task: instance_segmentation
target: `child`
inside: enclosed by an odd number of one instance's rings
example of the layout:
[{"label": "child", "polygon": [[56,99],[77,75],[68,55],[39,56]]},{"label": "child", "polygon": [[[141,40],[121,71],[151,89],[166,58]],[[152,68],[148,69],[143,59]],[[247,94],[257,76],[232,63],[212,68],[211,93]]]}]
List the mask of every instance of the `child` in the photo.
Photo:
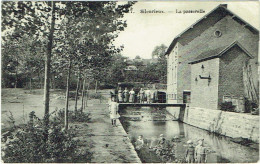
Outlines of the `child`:
[{"label": "child", "polygon": [[139,150],[143,147],[144,143],[143,137],[144,136],[140,135],[135,143],[136,147],[136,150]]},{"label": "child", "polygon": [[115,126],[116,128],[116,119],[120,118],[119,117],[118,110],[118,103],[116,101],[114,96],[112,96],[111,100],[112,100],[109,105],[110,115],[110,117],[113,127]]},{"label": "child", "polygon": [[194,163],[195,159],[194,161],[195,149],[193,146],[193,143],[190,139],[188,142],[187,140],[188,147],[186,151],[186,157],[185,155],[186,159],[186,162],[189,163]]},{"label": "child", "polygon": [[204,147],[204,139],[200,139],[198,142],[198,144],[195,149],[195,154],[196,162],[201,163],[206,163],[207,159],[206,147]]}]

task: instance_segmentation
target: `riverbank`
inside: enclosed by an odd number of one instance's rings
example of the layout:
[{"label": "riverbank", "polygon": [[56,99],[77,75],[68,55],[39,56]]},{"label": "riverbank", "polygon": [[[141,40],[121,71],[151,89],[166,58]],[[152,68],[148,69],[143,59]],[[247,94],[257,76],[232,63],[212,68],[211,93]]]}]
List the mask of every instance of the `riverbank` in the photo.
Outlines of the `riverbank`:
[{"label": "riverbank", "polygon": [[[119,127],[112,127],[109,116],[107,100],[109,96],[109,90],[102,90],[98,92],[106,99],[89,99],[87,103],[87,107],[84,112],[89,114],[90,120],[87,122],[79,122],[69,123],[69,128],[73,128],[76,132],[74,140],[79,140],[79,144],[76,151],[80,154],[76,162],[109,163],[139,163],[141,162],[119,120],[117,122]],[[12,116],[15,121],[15,125],[19,125],[28,122],[28,112],[35,111],[36,115],[41,118],[43,115],[43,105],[42,100],[43,90],[38,89],[30,91],[25,89],[14,89],[9,88],[5,89],[2,89],[2,122],[2,130],[5,128],[11,127],[9,116],[8,114],[12,113]],[[64,90],[51,90],[50,112],[56,111],[54,109],[63,109],[65,103]],[[70,98],[69,106],[69,110],[74,110],[75,101]],[[78,107],[81,107],[81,101],[78,101]],[[94,93],[94,90],[89,92]]]},{"label": "riverbank", "polygon": [[200,128],[195,127],[179,121],[172,121],[172,119],[166,119],[173,117],[167,110],[163,109],[158,110],[154,108],[150,107],[129,107],[121,110],[122,115],[121,116],[122,123],[130,138],[133,143],[135,142],[139,135],[143,135],[144,140],[145,144],[145,148],[139,156],[143,162],[152,163],[156,163],[159,161],[154,152],[147,150],[149,145],[156,142],[160,134],[164,134],[166,141],[172,141],[174,138],[174,148],[175,160],[180,161],[184,161],[187,147],[187,141],[189,140],[193,141],[194,146],[196,146],[199,139],[204,139],[204,145],[206,148],[208,153],[207,156],[207,163],[256,163],[259,159],[259,155],[258,144],[250,145],[245,145],[234,142],[232,138],[219,135],[207,131]]},{"label": "riverbank", "polygon": [[75,139],[79,139],[83,145],[81,147],[89,150],[91,154],[91,163],[139,163],[141,162],[136,152],[135,151],[133,146],[121,124],[119,120],[117,120],[117,127],[113,127],[109,117],[108,106],[105,101],[101,102],[96,99],[91,100],[93,101],[88,102],[88,106],[86,112],[90,114],[91,121],[86,124],[75,123],[71,125],[72,128],[76,128],[78,133]]},{"label": "riverbank", "polygon": [[229,137],[237,139],[238,138],[250,140],[256,143],[259,143],[259,115],[253,115],[245,113],[239,113],[208,109],[193,107],[186,107],[185,109],[181,109],[176,107],[167,107],[167,111],[177,118],[180,121],[193,126],[215,133]]}]

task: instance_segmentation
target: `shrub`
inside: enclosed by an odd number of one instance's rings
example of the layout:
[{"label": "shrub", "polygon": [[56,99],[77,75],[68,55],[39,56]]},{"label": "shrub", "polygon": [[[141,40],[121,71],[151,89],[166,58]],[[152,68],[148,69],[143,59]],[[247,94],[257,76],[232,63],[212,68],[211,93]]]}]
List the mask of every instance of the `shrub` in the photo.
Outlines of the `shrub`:
[{"label": "shrub", "polygon": [[233,103],[231,102],[225,102],[221,103],[220,107],[221,105],[221,109],[220,110],[224,111],[235,112],[235,106],[231,104]]},{"label": "shrub", "polygon": [[2,160],[7,163],[11,163],[20,162],[24,163],[39,162],[67,162],[72,161],[76,151],[77,141],[71,140],[76,133],[72,130],[66,130],[62,129],[62,125],[56,122],[50,121],[48,133],[49,133],[47,141],[44,137],[45,135],[43,123],[39,119],[34,122],[30,122],[21,128],[22,127],[18,127],[12,132],[6,133],[7,135],[6,139],[2,139]]},{"label": "shrub", "polygon": [[[90,120],[90,114],[82,112],[78,110],[79,111],[74,112],[76,111],[69,111],[68,116],[69,123],[70,122],[89,122]],[[58,123],[62,124],[64,123],[65,109],[61,109],[56,112],[54,118],[53,116],[53,121],[57,122]]]},{"label": "shrub", "polygon": [[102,100],[106,98],[105,97],[99,93],[88,93],[88,98],[91,99],[98,99]]},{"label": "shrub", "polygon": [[245,98],[245,112],[247,113],[249,113],[255,110],[253,109],[258,107],[257,103],[256,103],[252,101],[247,98]]}]

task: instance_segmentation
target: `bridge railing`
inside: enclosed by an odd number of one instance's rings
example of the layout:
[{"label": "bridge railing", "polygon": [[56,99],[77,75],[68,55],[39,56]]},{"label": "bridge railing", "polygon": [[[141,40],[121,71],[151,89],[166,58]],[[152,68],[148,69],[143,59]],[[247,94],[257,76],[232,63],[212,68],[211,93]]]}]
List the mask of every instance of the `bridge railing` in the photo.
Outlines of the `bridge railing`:
[{"label": "bridge railing", "polygon": [[147,96],[145,95],[142,101],[140,98],[141,97],[136,94],[135,93],[133,101],[129,99],[131,98],[130,97],[128,94],[127,98],[124,97],[120,98],[119,99],[118,94],[111,94],[112,97],[112,95],[116,97],[117,102],[122,103],[143,103],[141,102],[146,103],[166,103],[167,101],[167,97],[165,93],[158,93],[157,95]]}]

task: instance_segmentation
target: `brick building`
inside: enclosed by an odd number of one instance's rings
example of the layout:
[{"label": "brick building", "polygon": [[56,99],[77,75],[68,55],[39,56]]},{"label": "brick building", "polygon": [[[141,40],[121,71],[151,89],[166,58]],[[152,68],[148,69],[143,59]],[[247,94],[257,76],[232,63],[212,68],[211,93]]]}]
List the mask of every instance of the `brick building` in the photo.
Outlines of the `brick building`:
[{"label": "brick building", "polygon": [[180,103],[189,101],[189,95],[191,95],[191,105],[199,107],[218,109],[219,105],[222,101],[224,95],[239,96],[243,96],[245,92],[245,85],[243,81],[243,66],[250,68],[251,74],[251,83],[256,92],[255,94],[259,98],[258,79],[258,51],[259,31],[238,16],[227,9],[227,5],[219,5],[214,9],[183,32],[173,39],[166,53],[167,57],[167,85],[168,103]]},{"label": "brick building", "polygon": [[235,42],[230,45],[212,50],[204,52],[191,62],[191,93],[192,107],[199,107],[211,109],[219,109],[224,96],[229,97],[229,96],[235,99],[234,96],[238,100],[244,93],[245,88],[243,82],[243,68],[245,64],[249,62],[250,59],[253,59],[252,55],[238,42]]}]

